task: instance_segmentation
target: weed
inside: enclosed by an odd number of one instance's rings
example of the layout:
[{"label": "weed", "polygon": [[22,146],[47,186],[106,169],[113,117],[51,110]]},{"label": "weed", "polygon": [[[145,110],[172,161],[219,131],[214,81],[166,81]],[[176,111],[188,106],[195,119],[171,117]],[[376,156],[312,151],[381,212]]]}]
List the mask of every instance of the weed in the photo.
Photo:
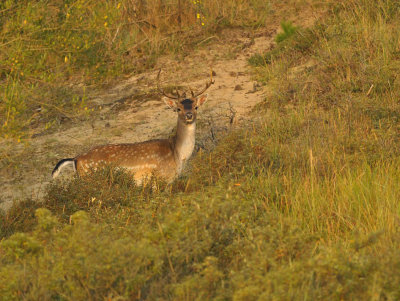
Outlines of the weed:
[{"label": "weed", "polygon": [[278,43],[282,42],[287,39],[294,35],[297,30],[297,26],[296,28],[289,20],[288,22],[282,21],[281,24],[282,32],[277,35],[275,39],[276,42]]}]

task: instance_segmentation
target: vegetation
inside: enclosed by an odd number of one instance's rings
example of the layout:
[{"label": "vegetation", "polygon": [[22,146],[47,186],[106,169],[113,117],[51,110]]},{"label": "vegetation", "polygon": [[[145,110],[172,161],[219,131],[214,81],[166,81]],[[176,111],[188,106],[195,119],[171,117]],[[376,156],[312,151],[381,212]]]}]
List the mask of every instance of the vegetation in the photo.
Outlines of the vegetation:
[{"label": "vegetation", "polygon": [[295,26],[293,26],[292,22],[281,22],[281,24],[282,32],[278,34],[277,35],[275,39],[277,43],[284,42],[282,41],[286,40],[294,35],[297,29]]},{"label": "vegetation", "polygon": [[396,300],[400,298],[399,180],[400,122],[399,113],[400,83],[400,4],[394,1],[349,0],[345,6],[335,2],[329,5],[325,16],[310,29],[298,29],[266,54],[260,54],[250,59],[256,77],[268,85],[268,94],[264,103],[257,107],[257,114],[263,115],[263,120],[229,135],[210,153],[198,153],[187,176],[166,187],[161,183],[146,188],[138,187],[123,172],[106,169],[81,180],[74,179],[52,185],[41,204],[26,201],[16,204],[0,221],[0,295],[4,300],[33,299],[83,300],[90,299],[128,300],[157,299],[186,300],[223,300],[292,299]]}]

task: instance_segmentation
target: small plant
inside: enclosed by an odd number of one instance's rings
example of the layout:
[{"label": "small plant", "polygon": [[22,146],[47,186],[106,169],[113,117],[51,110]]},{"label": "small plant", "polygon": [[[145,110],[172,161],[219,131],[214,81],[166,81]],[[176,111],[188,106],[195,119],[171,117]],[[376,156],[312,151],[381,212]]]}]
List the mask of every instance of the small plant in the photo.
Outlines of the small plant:
[{"label": "small plant", "polygon": [[[302,28],[296,27],[296,30],[291,33],[292,34],[287,35],[283,33],[277,35],[276,40],[278,40],[278,37],[283,34],[285,38],[281,38],[280,42],[276,44],[274,48],[267,52],[263,54],[256,53],[250,57],[248,61],[250,65],[257,67],[258,66],[265,66],[271,64],[273,60],[278,59],[283,56],[294,58],[301,56],[307,56],[310,54],[313,44],[318,40],[318,36],[315,29],[306,28]],[[295,58],[292,62],[296,62]]]},{"label": "small plant", "polygon": [[203,26],[205,25],[205,21],[206,19],[204,14],[204,10],[202,0],[193,0],[193,4],[195,5],[196,9],[196,18],[201,25]]},{"label": "small plant", "polygon": [[282,21],[281,23],[281,27],[283,31],[283,32],[278,34],[275,39],[277,43],[281,43],[281,42],[286,40],[291,37],[296,33],[297,29],[290,21]]}]

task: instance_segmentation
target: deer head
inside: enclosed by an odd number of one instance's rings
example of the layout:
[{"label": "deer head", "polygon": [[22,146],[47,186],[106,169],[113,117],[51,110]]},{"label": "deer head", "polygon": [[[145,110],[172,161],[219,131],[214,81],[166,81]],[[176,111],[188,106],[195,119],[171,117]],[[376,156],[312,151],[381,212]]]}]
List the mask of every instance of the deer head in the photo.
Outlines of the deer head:
[{"label": "deer head", "polygon": [[180,94],[176,88],[176,95],[168,94],[162,89],[160,88],[159,81],[159,77],[161,72],[161,68],[158,73],[157,80],[157,86],[159,93],[163,95],[163,101],[171,108],[178,113],[178,118],[186,124],[191,124],[195,122],[197,117],[197,109],[206,102],[208,94],[201,95],[215,82],[212,78],[212,71],[211,74],[210,82],[206,82],[205,87],[201,91],[196,93],[190,88],[191,98],[186,97],[186,92]]}]

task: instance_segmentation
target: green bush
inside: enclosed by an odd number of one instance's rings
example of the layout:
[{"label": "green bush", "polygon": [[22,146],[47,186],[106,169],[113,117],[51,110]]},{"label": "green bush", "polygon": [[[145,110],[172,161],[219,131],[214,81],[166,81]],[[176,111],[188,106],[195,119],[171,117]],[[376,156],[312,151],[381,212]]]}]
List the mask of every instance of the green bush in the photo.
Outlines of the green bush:
[{"label": "green bush", "polygon": [[277,35],[275,39],[276,42],[278,43],[282,42],[287,39],[294,35],[297,30],[297,27],[292,24],[293,23],[289,21],[289,22],[282,21],[281,24],[282,32]]}]

